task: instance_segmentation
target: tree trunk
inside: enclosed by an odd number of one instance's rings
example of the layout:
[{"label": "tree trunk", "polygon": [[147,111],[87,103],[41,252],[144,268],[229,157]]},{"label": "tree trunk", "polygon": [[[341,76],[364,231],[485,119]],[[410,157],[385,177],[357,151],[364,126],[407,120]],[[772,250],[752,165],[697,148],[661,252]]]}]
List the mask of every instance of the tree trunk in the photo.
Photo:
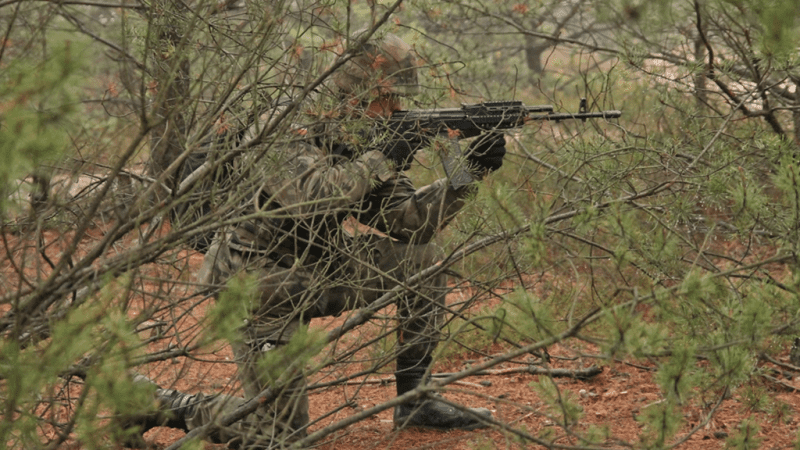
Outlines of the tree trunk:
[{"label": "tree trunk", "polygon": [[704,69],[700,70],[696,73],[694,78],[695,92],[695,97],[698,109],[702,110],[706,107],[707,101],[707,75],[705,62],[706,52],[704,40],[698,35],[694,40],[694,60],[699,63],[703,64]]},{"label": "tree trunk", "polygon": [[[185,49],[186,43],[182,41],[183,34],[182,20],[186,17],[183,3],[166,0],[158,0],[154,5],[154,16],[153,71],[154,80],[157,91],[156,102],[150,117],[159,124],[152,129],[150,140],[151,145],[149,171],[154,178],[161,176],[166,169],[183,152],[188,126],[184,110],[184,102],[189,98],[190,86],[190,61]],[[177,173],[173,173],[166,179],[166,185],[170,190],[176,186]],[[162,189],[158,194],[160,198],[167,193]]]}]

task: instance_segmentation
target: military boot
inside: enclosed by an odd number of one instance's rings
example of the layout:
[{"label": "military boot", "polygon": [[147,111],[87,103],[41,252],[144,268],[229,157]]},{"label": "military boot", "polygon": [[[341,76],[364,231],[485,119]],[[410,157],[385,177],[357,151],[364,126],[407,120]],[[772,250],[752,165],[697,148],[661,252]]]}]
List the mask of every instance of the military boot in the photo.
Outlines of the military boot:
[{"label": "military boot", "polygon": [[142,435],[154,427],[167,427],[180,429],[189,432],[186,420],[194,415],[196,406],[203,398],[202,394],[188,395],[173,389],[164,389],[148,378],[142,375],[136,375],[133,382],[152,385],[157,405],[156,411],[138,414],[125,414],[115,419],[117,426],[125,435],[121,441],[124,446],[134,448],[143,448],[147,446]]},{"label": "military boot", "polygon": [[[451,430],[471,430],[489,426],[482,418],[491,418],[491,412],[485,408],[456,408],[438,399],[436,394],[399,405],[395,407],[393,420],[395,428],[412,427],[426,428],[446,431]],[[398,396],[415,389],[423,381],[424,371],[417,370],[396,372],[397,392]]]}]

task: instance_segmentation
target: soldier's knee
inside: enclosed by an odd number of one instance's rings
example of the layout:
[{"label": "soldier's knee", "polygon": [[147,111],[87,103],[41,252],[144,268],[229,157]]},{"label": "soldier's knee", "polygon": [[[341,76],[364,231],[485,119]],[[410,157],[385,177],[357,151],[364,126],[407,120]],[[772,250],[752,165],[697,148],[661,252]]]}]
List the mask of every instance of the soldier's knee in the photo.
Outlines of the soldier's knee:
[{"label": "soldier's knee", "polygon": [[428,267],[444,259],[445,253],[443,249],[437,245],[432,243],[420,244],[411,244],[399,243],[395,241],[386,240],[377,245],[376,248],[381,257],[384,261],[389,260],[393,261],[398,265],[407,265],[411,264],[420,268]]},{"label": "soldier's knee", "polygon": [[429,244],[414,245],[412,251],[415,255],[415,262],[423,266],[431,266],[443,260],[445,256],[444,249],[437,245],[432,243],[427,243]]}]

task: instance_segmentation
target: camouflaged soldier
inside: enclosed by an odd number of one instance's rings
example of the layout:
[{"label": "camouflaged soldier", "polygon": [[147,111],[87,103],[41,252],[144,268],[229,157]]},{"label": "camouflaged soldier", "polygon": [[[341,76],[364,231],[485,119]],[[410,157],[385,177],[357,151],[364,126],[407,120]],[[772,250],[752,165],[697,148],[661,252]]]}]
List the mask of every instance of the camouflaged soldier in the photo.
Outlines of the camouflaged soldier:
[{"label": "camouflaged soldier", "polygon": [[[316,317],[334,315],[370,304],[390,289],[439,260],[442,255],[429,241],[462,207],[473,187],[452,188],[445,178],[417,190],[404,173],[415,152],[429,143],[427,137],[411,134],[370,139],[347,139],[330,126],[305,128],[286,144],[269,150],[260,162],[243,160],[245,165],[259,168],[251,172],[261,174],[255,194],[241,214],[251,218],[218,233],[204,261],[210,283],[220,286],[239,272],[258,275],[260,297],[252,302],[252,314],[241,330],[241,340],[232,343],[246,399],[251,398],[270,386],[257,362],[289,341],[296,329]],[[335,73],[332,80],[348,111],[341,115],[382,119],[401,109],[402,98],[418,93],[417,62],[411,47],[396,36],[388,34],[363,46],[362,51]],[[399,326],[396,365],[397,395],[409,392],[422,382],[432,361],[432,353],[438,341],[446,286],[445,276],[439,275],[398,299],[397,312]],[[271,403],[267,402],[240,422],[211,436],[211,440],[247,446],[276,447],[303,437],[309,420],[304,377],[299,370]],[[191,430],[237,408],[245,399],[223,395],[183,394],[173,390],[156,390],[162,411],[139,423],[146,429],[159,423]],[[484,427],[481,417],[491,416],[487,409],[455,408],[431,396],[395,407],[394,422],[397,427],[415,426],[446,430]],[[506,150],[504,136],[491,133],[475,140],[466,151],[476,179],[500,167]],[[360,233],[342,226],[348,216],[381,233]]]}]

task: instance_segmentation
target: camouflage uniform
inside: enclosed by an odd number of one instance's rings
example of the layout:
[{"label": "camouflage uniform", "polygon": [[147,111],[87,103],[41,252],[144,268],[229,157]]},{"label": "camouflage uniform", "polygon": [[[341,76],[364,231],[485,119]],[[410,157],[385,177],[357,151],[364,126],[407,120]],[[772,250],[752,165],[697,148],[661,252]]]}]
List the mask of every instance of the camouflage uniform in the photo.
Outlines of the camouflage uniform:
[{"label": "camouflage uniform", "polygon": [[[243,183],[231,188],[246,199],[233,226],[217,232],[206,254],[200,281],[221,290],[231,278],[245,273],[257,278],[260,296],[251,300],[248,318],[240,330],[240,338],[232,344],[245,397],[189,395],[170,389],[155,389],[160,411],[127,421],[125,427],[139,423],[141,432],[159,424],[191,430],[214,421],[216,417],[229,413],[270,386],[269,376],[259,362],[271,351],[289,342],[299,326],[316,317],[333,315],[369,305],[396,286],[443,257],[430,240],[461,209],[471,187],[456,189],[444,178],[417,190],[403,172],[414,149],[406,136],[388,138],[360,132],[344,132],[348,122],[340,120],[325,124],[316,119],[311,127],[293,127],[284,141],[239,157],[228,176]],[[368,44],[332,76],[335,89],[346,105],[382,105],[381,99],[413,94],[418,90],[416,63],[411,48],[396,36],[386,35]],[[444,274],[428,278],[397,299],[398,337],[396,383],[399,396],[422,383],[438,340],[446,286]],[[261,447],[279,446],[303,437],[309,420],[303,368],[284,370],[282,377],[289,379],[272,400],[263,402],[254,413],[209,437],[214,441]],[[458,409],[428,396],[398,405],[393,419],[398,426],[422,426],[443,429],[472,429],[486,425],[481,419],[492,414],[483,408]],[[361,232],[362,228],[342,226],[347,219],[378,232]],[[498,168],[505,150],[486,154],[500,160],[486,170]],[[490,147],[504,142],[501,135]],[[256,123],[250,137],[260,131]]]},{"label": "camouflage uniform", "polygon": [[[250,398],[262,391],[267,383],[255,368],[264,352],[287,342],[299,325],[315,317],[334,315],[370,304],[406,278],[435,263],[441,256],[429,240],[462,206],[467,189],[455,190],[443,179],[417,190],[406,175],[397,171],[380,151],[371,150],[351,159],[329,155],[320,137],[308,137],[280,147],[270,149],[263,161],[264,169],[252,171],[265,175],[241,215],[249,218],[217,236],[206,256],[204,271],[212,285],[220,285],[240,272],[256,274],[260,282],[261,297],[253,302],[251,316],[241,330],[242,340],[233,344],[245,393]],[[445,278],[441,275],[427,281],[411,295],[402,296],[398,301],[401,342],[397,357],[399,367],[418,366],[426,370],[438,338],[438,324],[445,293]],[[246,435],[248,440],[282,438],[308,423],[308,405],[303,380],[299,378],[277,400],[214,439],[223,442]],[[230,412],[242,403],[242,398],[218,396],[198,403],[194,416],[186,419],[190,429],[204,424],[221,412]],[[381,232],[362,234],[343,228],[342,221],[349,216]],[[246,168],[256,167],[244,158]]]}]

